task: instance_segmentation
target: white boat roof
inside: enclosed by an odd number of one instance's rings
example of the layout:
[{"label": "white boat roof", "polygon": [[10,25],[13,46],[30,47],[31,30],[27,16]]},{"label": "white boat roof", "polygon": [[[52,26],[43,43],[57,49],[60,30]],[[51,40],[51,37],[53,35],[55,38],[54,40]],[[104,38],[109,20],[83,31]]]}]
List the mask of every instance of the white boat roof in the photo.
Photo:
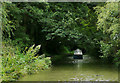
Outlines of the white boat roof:
[{"label": "white boat roof", "polygon": [[74,54],[82,54],[82,51],[80,49],[76,49],[74,52]]}]

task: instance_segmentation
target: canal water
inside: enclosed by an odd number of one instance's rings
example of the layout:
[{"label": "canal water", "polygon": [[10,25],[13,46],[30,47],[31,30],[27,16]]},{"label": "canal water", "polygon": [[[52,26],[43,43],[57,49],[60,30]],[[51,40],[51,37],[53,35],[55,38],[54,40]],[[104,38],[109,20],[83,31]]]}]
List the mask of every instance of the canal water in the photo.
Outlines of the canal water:
[{"label": "canal water", "polygon": [[91,62],[84,62],[83,60],[79,60],[77,61],[73,64],[61,64],[53,66],[48,70],[44,70],[39,72],[39,73],[31,75],[28,75],[19,79],[19,81],[118,81],[118,69],[113,66],[112,64],[108,64],[102,63],[98,61],[99,62],[95,62],[89,63]]}]

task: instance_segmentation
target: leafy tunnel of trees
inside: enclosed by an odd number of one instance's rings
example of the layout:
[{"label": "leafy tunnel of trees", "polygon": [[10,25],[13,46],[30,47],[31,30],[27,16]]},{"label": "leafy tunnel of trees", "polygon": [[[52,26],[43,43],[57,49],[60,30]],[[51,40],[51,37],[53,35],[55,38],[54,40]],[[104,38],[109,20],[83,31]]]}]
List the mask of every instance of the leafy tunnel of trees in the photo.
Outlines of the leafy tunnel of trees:
[{"label": "leafy tunnel of trees", "polygon": [[13,46],[17,46],[21,52],[27,47],[31,46],[31,45],[35,44],[36,46],[40,44],[41,46],[41,50],[40,48],[39,54],[46,54],[46,56],[52,56],[50,57],[57,55],[61,56],[61,59],[66,56],[62,56],[63,54],[72,52],[76,49],[78,48],[82,49],[83,53],[89,55],[99,58],[101,57],[102,58],[106,60],[110,60],[112,62],[119,64],[120,54],[120,34],[119,17],[118,4],[120,4],[116,2],[114,3],[80,3],[82,2],[76,3],[59,3],[55,2],[53,3],[43,2],[45,3],[39,2],[31,2],[33,3],[25,2],[14,2],[10,3],[2,3],[3,7],[2,13],[3,13],[2,23],[3,25],[2,31],[3,33],[3,41],[11,41]]}]

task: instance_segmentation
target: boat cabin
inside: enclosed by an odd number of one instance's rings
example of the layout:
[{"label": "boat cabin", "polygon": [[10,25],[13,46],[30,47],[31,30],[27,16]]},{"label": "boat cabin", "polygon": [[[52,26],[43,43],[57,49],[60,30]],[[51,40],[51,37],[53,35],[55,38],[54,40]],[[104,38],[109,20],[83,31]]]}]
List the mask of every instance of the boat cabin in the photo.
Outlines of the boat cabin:
[{"label": "boat cabin", "polygon": [[83,59],[83,54],[81,50],[80,49],[76,49],[74,52],[73,59]]}]

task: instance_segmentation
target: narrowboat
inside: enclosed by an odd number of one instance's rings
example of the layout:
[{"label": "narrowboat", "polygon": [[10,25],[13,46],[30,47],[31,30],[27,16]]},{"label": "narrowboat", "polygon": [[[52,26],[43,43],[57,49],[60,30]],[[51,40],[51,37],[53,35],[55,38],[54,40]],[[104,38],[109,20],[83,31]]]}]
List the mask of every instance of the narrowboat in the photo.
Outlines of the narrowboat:
[{"label": "narrowboat", "polygon": [[74,51],[73,59],[83,59],[83,54],[81,50],[79,49],[78,49]]}]

